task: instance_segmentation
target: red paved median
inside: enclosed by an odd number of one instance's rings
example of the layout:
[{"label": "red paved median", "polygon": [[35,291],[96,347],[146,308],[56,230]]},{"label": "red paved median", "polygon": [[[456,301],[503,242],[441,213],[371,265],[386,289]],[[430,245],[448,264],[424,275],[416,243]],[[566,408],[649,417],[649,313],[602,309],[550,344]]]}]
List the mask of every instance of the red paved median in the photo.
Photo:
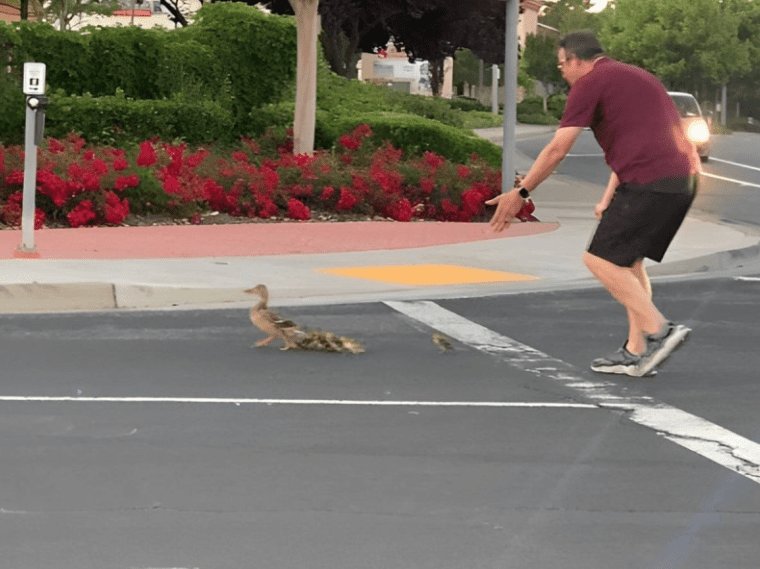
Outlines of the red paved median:
[{"label": "red paved median", "polygon": [[[401,222],[352,222],[300,223],[295,222],[189,226],[105,227],[69,229],[46,229],[35,231],[34,238],[36,251],[41,259],[108,259],[175,258],[280,255],[311,253],[331,253],[414,248],[532,235],[552,231],[558,227],[557,223],[517,222],[502,234],[494,234],[488,223],[422,222],[399,223]],[[0,259],[16,258],[16,251],[21,242],[21,231],[0,231]]]}]

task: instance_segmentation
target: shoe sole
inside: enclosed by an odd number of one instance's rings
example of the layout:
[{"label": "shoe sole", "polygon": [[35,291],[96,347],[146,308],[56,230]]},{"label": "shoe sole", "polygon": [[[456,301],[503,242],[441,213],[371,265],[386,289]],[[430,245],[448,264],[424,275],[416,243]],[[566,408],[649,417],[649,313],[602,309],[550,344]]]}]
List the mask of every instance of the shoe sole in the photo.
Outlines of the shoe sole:
[{"label": "shoe sole", "polygon": [[[625,375],[632,377],[641,377],[643,376],[638,369],[636,365],[624,365],[607,366],[591,366],[591,370],[598,373],[610,374]],[[647,374],[648,378],[657,374],[657,370],[652,370]]]},{"label": "shoe sole", "polygon": [[666,338],[659,350],[653,353],[649,358],[642,361],[638,370],[638,376],[641,377],[650,373],[664,362],[678,349],[682,346],[692,329],[682,325],[677,325],[672,334]]}]

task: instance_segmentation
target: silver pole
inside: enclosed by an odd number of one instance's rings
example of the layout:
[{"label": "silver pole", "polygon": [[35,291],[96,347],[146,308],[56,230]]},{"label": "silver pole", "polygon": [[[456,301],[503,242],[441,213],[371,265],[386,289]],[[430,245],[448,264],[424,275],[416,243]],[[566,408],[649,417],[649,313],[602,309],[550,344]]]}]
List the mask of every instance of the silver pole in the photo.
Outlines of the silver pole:
[{"label": "silver pole", "polygon": [[491,100],[491,104],[492,114],[498,115],[499,111],[498,104],[499,104],[498,93],[499,73],[499,69],[497,65],[492,65],[492,79]]},{"label": "silver pole", "polygon": [[503,194],[512,189],[514,184],[514,156],[516,148],[515,143],[517,82],[518,48],[517,32],[519,15],[519,0],[506,0],[505,51],[504,80],[505,87],[504,102],[503,142],[502,189]]},{"label": "silver pole", "polygon": [[35,198],[37,170],[37,148],[35,144],[35,117],[36,111],[30,108],[27,103],[25,122],[25,150],[23,194],[21,227],[22,225],[22,242],[19,248],[20,251],[32,252],[35,250],[34,231]]}]

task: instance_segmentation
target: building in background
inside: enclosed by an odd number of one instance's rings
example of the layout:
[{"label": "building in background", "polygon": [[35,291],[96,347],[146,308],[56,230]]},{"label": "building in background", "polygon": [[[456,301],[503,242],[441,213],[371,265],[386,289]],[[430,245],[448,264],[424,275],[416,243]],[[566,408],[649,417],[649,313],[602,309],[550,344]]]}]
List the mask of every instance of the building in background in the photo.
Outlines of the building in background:
[{"label": "building in background", "polygon": [[[406,53],[398,51],[394,46],[390,45],[386,50],[381,50],[377,53],[364,53],[357,64],[358,76],[359,80],[381,85],[386,85],[390,88],[412,94],[432,96],[432,92],[429,71],[429,63],[425,61],[409,62],[409,58]],[[446,58],[444,65],[444,82],[440,95],[445,98],[452,98],[453,72],[453,58]]]}]

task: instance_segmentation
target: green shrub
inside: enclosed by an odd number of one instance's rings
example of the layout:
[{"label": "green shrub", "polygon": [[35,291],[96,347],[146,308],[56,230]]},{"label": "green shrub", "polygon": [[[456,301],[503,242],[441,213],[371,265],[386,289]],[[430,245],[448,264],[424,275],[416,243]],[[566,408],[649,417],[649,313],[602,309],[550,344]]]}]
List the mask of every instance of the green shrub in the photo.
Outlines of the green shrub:
[{"label": "green shrub", "polygon": [[746,117],[735,117],[727,121],[729,129],[733,131],[740,131],[749,132],[760,133],[760,121],[754,120],[751,124]]},{"label": "green shrub", "polygon": [[251,129],[248,120],[251,110],[279,101],[294,81],[297,63],[296,25],[293,17],[266,14],[257,8],[240,3],[222,2],[202,5],[193,24],[183,29],[174,31],[182,41],[191,40],[208,47],[213,55],[213,61],[220,67],[213,73],[220,73],[229,78],[234,117],[238,133],[242,134]]},{"label": "green shrub", "polygon": [[193,143],[206,143],[218,140],[226,141],[231,139],[233,130],[232,114],[216,103],[206,100],[190,100],[180,97],[158,100],[137,100],[126,97],[123,92],[117,91],[116,95],[107,97],[77,96],[67,96],[61,92],[53,93],[47,115],[46,134],[53,137],[64,137],[72,131],[79,132],[87,141],[120,145],[156,137],[171,140],[178,139]]},{"label": "green shrub", "polygon": [[548,112],[560,120],[563,115],[567,100],[567,96],[563,94],[554,94],[549,96],[547,102]]},{"label": "green shrub", "polygon": [[90,76],[89,61],[89,42],[92,35],[71,31],[59,31],[49,24],[25,21],[6,25],[14,31],[18,41],[18,56],[10,63],[20,74],[25,61],[45,63],[48,90],[59,88],[69,93],[81,93],[88,90],[86,86]]},{"label": "green shrub", "polygon": [[105,96],[114,93],[117,88],[122,89],[127,97],[139,99],[151,99],[159,97],[157,72],[165,47],[164,32],[157,30],[145,30],[138,27],[105,27],[93,30],[89,35],[88,56],[86,67],[88,74],[79,91],[67,91],[71,93],[82,94],[87,91],[95,96]]},{"label": "green shrub", "polygon": [[502,150],[499,146],[466,131],[431,120],[420,117],[395,113],[376,112],[360,116],[331,117],[327,124],[321,123],[318,116],[317,133],[315,137],[323,148],[328,148],[334,144],[342,134],[352,131],[356,126],[365,123],[372,127],[374,142],[390,141],[393,146],[407,153],[415,155],[429,151],[434,152],[454,162],[466,163],[474,152],[495,168],[501,166]]},{"label": "green shrub", "polygon": [[525,97],[521,102],[517,104],[517,114],[530,115],[536,114],[544,112],[543,107],[543,98],[537,95],[531,95]]},{"label": "green shrub", "polygon": [[533,113],[525,114],[517,113],[517,121],[524,124],[551,125],[557,125],[560,121],[555,117],[547,113],[540,112],[538,113]]},{"label": "green shrub", "polygon": [[477,100],[463,97],[457,97],[449,100],[449,105],[454,109],[458,109],[467,112],[477,111],[486,112],[490,112],[489,108]]},{"label": "green shrub", "polygon": [[447,99],[437,98],[410,94],[383,88],[386,92],[386,99],[393,109],[402,112],[412,114],[453,126],[461,127],[464,123],[462,111],[453,108]]}]

